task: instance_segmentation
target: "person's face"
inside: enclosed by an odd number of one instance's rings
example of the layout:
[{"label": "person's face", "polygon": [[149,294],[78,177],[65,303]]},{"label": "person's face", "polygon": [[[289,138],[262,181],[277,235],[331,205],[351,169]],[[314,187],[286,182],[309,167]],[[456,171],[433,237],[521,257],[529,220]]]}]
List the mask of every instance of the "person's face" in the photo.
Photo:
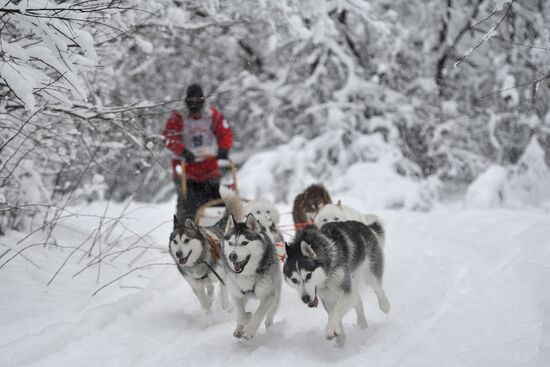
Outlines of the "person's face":
[{"label": "person's face", "polygon": [[191,113],[195,113],[201,111],[204,105],[204,97],[190,96],[192,97],[187,97],[185,101],[188,108]]}]

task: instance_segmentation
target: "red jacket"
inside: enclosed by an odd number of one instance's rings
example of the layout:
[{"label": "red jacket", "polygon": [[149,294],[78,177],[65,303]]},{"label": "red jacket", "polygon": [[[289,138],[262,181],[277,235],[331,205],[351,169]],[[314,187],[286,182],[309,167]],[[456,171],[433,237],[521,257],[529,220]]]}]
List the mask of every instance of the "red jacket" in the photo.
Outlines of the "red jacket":
[{"label": "red jacket", "polygon": [[[178,111],[172,111],[165,125],[163,132],[166,147],[174,153],[174,157],[172,161],[173,175],[175,177],[179,176],[175,168],[180,165],[182,160],[181,156],[183,151],[186,147],[184,143],[185,139],[183,135],[184,127],[184,117]],[[228,150],[232,148],[233,142],[233,136],[232,131],[224,117],[217,109],[211,107],[211,130],[214,136],[219,150]],[[204,182],[220,176],[220,172],[218,167],[217,158],[213,157],[200,162],[195,161],[187,164],[186,168],[187,179],[193,181]],[[185,116],[185,119],[198,120],[208,116]]]}]

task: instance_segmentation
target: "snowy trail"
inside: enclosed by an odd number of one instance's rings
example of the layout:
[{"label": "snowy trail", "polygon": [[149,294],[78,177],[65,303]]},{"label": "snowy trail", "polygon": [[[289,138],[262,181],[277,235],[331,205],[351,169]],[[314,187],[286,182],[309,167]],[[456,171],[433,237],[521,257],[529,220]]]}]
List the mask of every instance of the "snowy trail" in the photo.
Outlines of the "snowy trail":
[{"label": "snowy trail", "polygon": [[[262,325],[255,339],[246,342],[233,339],[234,317],[217,307],[212,317],[204,315],[189,287],[172,266],[154,268],[124,282],[137,285],[139,289],[111,287],[94,297],[89,296],[97,287],[84,280],[61,279],[56,287],[46,288],[40,271],[22,265],[23,260],[0,270],[0,278],[5,279],[0,289],[0,366],[258,366],[315,365],[440,366],[547,366],[550,362],[550,216],[522,211],[440,211],[421,213],[386,211],[379,213],[387,227],[385,287],[392,306],[389,316],[378,310],[374,294],[371,290],[363,292],[369,326],[365,331],[356,327],[353,312],[344,319],[348,342],[342,350],[322,338],[327,316],[321,308],[312,310],[303,305],[293,290],[284,285],[282,303],[272,328],[266,332]],[[152,234],[161,244],[171,227],[164,226]],[[145,216],[158,218],[158,211],[152,210]],[[162,261],[170,261],[168,254],[162,254]]]}]

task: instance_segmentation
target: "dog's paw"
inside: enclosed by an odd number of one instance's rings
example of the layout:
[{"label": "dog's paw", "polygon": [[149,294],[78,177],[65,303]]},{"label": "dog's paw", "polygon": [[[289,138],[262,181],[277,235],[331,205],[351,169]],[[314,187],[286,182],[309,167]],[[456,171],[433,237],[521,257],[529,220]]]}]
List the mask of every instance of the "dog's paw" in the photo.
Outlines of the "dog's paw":
[{"label": "dog's paw", "polygon": [[249,324],[245,326],[243,330],[242,337],[247,340],[249,340],[253,338],[254,337],[257,330],[257,328],[253,327]]},{"label": "dog's paw", "polygon": [[327,340],[331,340],[337,337],[341,334],[341,331],[339,327],[335,327],[328,325],[326,329],[325,337]]},{"label": "dog's paw", "polygon": [[387,298],[381,298],[383,299],[379,299],[379,307],[383,312],[387,314],[390,310],[390,304]]},{"label": "dog's paw", "polygon": [[242,338],[243,336],[243,331],[241,330],[235,330],[233,334],[234,337],[237,338]]},{"label": "dog's paw", "polygon": [[366,319],[364,317],[357,320],[357,324],[360,329],[366,329],[368,327],[368,323]]},{"label": "dog's paw", "polygon": [[242,338],[243,336],[243,332],[244,326],[242,325],[238,325],[235,330],[233,334],[234,337],[237,338]]}]

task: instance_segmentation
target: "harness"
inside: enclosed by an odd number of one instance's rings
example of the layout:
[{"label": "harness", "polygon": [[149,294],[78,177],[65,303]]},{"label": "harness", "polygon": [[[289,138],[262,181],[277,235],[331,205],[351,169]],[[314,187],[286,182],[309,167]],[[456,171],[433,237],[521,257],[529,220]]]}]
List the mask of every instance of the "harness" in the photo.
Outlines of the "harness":
[{"label": "harness", "polygon": [[206,238],[210,246],[210,250],[212,261],[218,261],[221,257],[221,245],[219,239],[213,236],[208,235]]},{"label": "harness", "polygon": [[[217,237],[209,235],[206,235],[205,237],[210,246],[210,252],[212,261],[218,261],[221,257],[221,247],[219,239]],[[225,287],[225,283],[218,273],[212,268],[210,264],[203,260],[202,263],[204,263],[208,268],[218,279]],[[208,275],[206,273],[205,277]]]}]

